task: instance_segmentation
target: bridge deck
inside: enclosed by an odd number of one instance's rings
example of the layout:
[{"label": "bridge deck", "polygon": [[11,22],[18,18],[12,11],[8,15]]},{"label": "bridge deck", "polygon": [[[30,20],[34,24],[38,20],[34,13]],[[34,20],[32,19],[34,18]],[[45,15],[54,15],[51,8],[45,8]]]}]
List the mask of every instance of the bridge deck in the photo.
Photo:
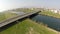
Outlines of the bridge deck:
[{"label": "bridge deck", "polygon": [[0,23],[0,27],[2,27],[6,25],[15,21],[19,19],[21,19],[25,17],[29,16],[38,12],[40,11],[32,11],[34,12],[27,13],[23,15],[19,15],[14,17],[1,22]]}]

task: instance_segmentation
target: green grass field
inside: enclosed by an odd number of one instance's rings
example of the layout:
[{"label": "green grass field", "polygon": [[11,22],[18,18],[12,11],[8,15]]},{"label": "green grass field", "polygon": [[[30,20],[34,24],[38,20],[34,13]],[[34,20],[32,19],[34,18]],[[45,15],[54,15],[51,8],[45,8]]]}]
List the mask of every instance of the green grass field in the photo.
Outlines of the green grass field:
[{"label": "green grass field", "polygon": [[4,13],[0,13],[0,21],[2,21],[9,18],[16,16],[18,14],[8,13],[10,12],[6,12]]},{"label": "green grass field", "polygon": [[4,20],[5,19],[6,19],[3,13],[2,15],[0,12],[0,21]]},{"label": "green grass field", "polygon": [[17,8],[19,9],[15,9],[15,11],[20,12],[21,11],[26,13],[34,11],[28,8]]},{"label": "green grass field", "polygon": [[36,23],[36,22],[29,20],[31,19],[27,19],[23,21],[18,23],[19,24],[14,25],[11,27],[1,32],[0,33],[1,34],[56,34],[56,33],[48,29],[46,29],[48,28],[44,26],[44,25]]},{"label": "green grass field", "polygon": [[50,16],[57,18],[60,18],[60,14],[51,12],[52,11],[43,11],[38,14],[40,14]]}]

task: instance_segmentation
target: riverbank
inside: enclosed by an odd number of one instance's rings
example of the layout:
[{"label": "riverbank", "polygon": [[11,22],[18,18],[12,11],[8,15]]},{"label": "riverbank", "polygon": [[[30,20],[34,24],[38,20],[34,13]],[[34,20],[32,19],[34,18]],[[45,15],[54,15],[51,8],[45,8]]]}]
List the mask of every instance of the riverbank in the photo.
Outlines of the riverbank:
[{"label": "riverbank", "polygon": [[60,34],[60,32],[50,28],[46,28],[56,33],[57,34],[59,33]]},{"label": "riverbank", "polygon": [[52,11],[43,11],[39,13],[39,14],[47,16],[50,16],[56,18],[60,18],[60,14],[51,12]]}]

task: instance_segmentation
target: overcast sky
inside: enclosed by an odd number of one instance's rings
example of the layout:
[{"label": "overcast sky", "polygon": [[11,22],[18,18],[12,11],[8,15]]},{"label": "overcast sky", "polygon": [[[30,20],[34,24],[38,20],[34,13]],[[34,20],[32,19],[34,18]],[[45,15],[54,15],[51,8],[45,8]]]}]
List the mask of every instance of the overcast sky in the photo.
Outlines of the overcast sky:
[{"label": "overcast sky", "polygon": [[60,8],[60,0],[0,0],[0,11],[8,9],[18,8],[25,7],[40,7],[53,8],[58,8],[56,9]]}]

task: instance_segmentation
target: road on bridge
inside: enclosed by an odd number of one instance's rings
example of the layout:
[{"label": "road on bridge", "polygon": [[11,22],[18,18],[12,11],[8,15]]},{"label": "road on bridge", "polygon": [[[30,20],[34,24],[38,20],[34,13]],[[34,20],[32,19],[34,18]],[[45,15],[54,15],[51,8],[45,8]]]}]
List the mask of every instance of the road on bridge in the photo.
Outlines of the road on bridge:
[{"label": "road on bridge", "polygon": [[29,16],[38,12],[40,11],[34,11],[32,12],[21,15],[18,15],[14,17],[7,19],[1,22],[0,23],[0,28],[6,25],[15,21],[19,19],[21,19],[25,17]]}]

